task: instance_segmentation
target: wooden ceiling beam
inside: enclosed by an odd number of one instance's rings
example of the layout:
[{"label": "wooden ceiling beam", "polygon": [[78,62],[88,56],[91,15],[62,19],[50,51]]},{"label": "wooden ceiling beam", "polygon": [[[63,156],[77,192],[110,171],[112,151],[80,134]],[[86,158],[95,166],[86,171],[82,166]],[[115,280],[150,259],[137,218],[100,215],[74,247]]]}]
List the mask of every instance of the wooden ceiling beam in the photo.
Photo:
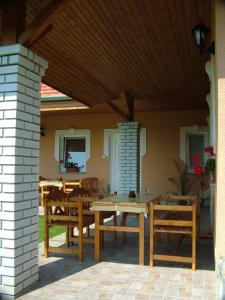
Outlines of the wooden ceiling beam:
[{"label": "wooden ceiling beam", "polygon": [[128,121],[127,116],[127,114],[125,113],[116,106],[113,102],[110,101],[106,103],[117,113],[126,121]]},{"label": "wooden ceiling beam", "polygon": [[3,11],[2,20],[2,30],[1,45],[6,45],[13,44],[17,43],[17,41],[19,34],[23,31],[25,26],[26,8],[26,0],[19,0],[21,1],[15,0],[6,0],[1,3],[2,11]]},{"label": "wooden ceiling beam", "polygon": [[51,23],[58,15],[63,9],[68,2],[70,0],[51,0],[49,4],[47,6],[31,23],[20,35],[18,39],[18,42],[26,46],[27,47],[31,47],[31,45],[33,45],[36,40],[38,40],[49,27]]},{"label": "wooden ceiling beam", "polygon": [[126,92],[124,92],[123,96],[126,102],[128,110],[128,114],[127,117],[128,121],[134,121],[134,97],[130,94]]}]

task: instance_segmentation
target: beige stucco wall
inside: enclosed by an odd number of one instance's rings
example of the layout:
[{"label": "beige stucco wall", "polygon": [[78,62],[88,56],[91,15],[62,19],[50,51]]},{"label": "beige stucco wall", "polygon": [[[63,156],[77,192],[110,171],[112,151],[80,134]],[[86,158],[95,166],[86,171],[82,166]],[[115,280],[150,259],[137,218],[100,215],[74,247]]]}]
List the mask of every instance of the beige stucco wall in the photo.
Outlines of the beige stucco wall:
[{"label": "beige stucco wall", "polygon": [[[41,137],[40,170],[40,175],[49,178],[79,179],[80,177],[94,176],[98,177],[100,181],[100,187],[106,187],[108,182],[108,160],[103,157],[103,140],[104,128],[117,128],[117,122],[122,121],[119,115],[111,113],[109,114],[72,115],[42,116],[41,123],[45,130],[45,137]],[[173,189],[167,178],[175,174],[175,169],[172,163],[171,159],[175,159],[179,158],[179,128],[183,126],[191,126],[196,124],[203,125],[207,125],[206,120],[208,113],[206,110],[199,110],[195,111],[174,111],[137,113],[134,118],[141,123],[143,127],[147,128],[147,152],[143,158],[142,163],[142,186],[149,187],[155,192],[159,192],[164,193]],[[55,129],[68,129],[70,128],[91,129],[91,156],[88,162],[86,174],[71,174],[59,173],[58,163],[54,158]]]}]

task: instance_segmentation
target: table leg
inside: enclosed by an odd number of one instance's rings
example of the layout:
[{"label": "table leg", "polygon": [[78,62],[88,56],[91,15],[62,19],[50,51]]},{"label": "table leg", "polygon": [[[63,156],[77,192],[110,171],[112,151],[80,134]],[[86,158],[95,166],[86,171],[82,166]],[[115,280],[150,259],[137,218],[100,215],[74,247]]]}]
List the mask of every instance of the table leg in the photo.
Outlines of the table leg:
[{"label": "table leg", "polygon": [[[126,226],[126,222],[128,214],[127,212],[123,212],[122,214],[122,218],[120,226]],[[126,239],[126,232],[122,232],[122,241],[125,241]]]},{"label": "table leg", "polygon": [[100,232],[99,228],[100,222],[100,213],[99,211],[95,211],[95,259],[98,263],[100,260]]},{"label": "table leg", "polygon": [[140,265],[144,265],[144,213],[140,213],[139,216],[139,231],[140,229],[139,234],[139,263]]}]

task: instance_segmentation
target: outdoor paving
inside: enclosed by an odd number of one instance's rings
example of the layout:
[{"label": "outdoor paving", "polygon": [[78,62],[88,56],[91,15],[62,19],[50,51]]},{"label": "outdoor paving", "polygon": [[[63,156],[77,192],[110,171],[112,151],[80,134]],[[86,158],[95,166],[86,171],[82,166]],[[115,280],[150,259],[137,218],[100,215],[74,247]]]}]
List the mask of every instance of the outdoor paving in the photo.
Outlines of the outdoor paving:
[{"label": "outdoor paving", "polygon": [[[128,234],[127,240],[122,242],[120,233],[117,241],[113,243],[111,234],[106,234],[105,248],[101,252],[101,262],[97,264],[94,260],[94,246],[89,244],[85,245],[84,258],[84,262],[79,262],[74,255],[52,254],[47,260],[43,255],[43,243],[40,244],[39,279],[38,284],[18,298],[22,300],[31,299],[88,299],[92,300],[99,299],[105,300],[110,299],[134,299],[175,300],[196,299],[212,300],[216,299],[215,293],[216,281],[216,275],[214,269],[212,240],[200,240],[197,251],[197,269],[195,272],[191,271],[191,266],[173,263],[157,263],[154,268],[149,269],[149,240],[148,231],[149,221],[147,218],[146,223],[145,266],[138,266],[138,237],[134,234]],[[163,239],[158,241],[158,249],[167,251],[173,248],[173,239],[168,246]],[[188,254],[191,246],[190,239],[186,239],[183,244],[180,250],[182,254]],[[52,245],[65,243],[63,234],[52,239]],[[134,216],[129,216],[129,223],[135,224],[138,219]]]}]

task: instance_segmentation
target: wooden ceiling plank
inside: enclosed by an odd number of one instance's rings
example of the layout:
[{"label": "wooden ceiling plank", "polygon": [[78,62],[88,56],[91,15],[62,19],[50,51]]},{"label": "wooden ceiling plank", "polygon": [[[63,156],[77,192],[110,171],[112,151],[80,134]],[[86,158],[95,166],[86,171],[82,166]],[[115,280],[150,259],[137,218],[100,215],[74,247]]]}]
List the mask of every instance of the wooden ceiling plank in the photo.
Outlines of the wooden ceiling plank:
[{"label": "wooden ceiling plank", "polygon": [[[149,80],[145,77],[143,75],[140,68],[136,66],[136,62],[137,58],[138,55],[133,53],[134,52],[133,45],[131,45],[127,40],[125,44],[121,38],[121,33],[119,27],[120,26],[115,26],[115,22],[112,18],[112,13],[110,14],[108,9],[103,9],[105,2],[104,2],[102,6],[98,5],[98,3],[96,3],[97,7],[97,11],[95,15],[98,21],[98,25],[102,27],[102,22],[104,22],[104,29],[106,33],[106,38],[111,41],[112,45],[112,49],[116,49],[116,51],[119,55],[119,62],[123,61],[123,64],[127,65],[126,66],[126,76],[131,76],[128,74],[137,74],[137,80],[136,78],[137,81],[139,77],[144,82],[149,83]],[[104,15],[104,19],[99,18],[100,12]],[[113,31],[109,31],[108,27],[109,28],[114,28],[114,30]],[[93,2],[89,3],[87,4],[89,5],[93,5]],[[105,23],[105,19],[107,19],[108,24]],[[111,2],[107,2],[108,6]]]},{"label": "wooden ceiling plank", "polygon": [[20,35],[18,39],[18,42],[26,46],[26,47],[30,47],[34,42],[34,41],[38,39],[40,35],[42,35],[44,31],[48,28],[51,23],[64,8],[68,2],[70,0],[51,0],[49,4],[47,6],[32,22]]},{"label": "wooden ceiling plank", "polygon": [[121,17],[120,19],[123,23],[127,30],[130,30],[131,27],[133,32],[135,32],[137,42],[134,42],[131,46],[135,51],[135,56],[138,61],[139,66],[140,70],[145,73],[146,78],[148,78],[148,82],[147,86],[153,90],[155,90],[157,85],[156,83],[157,81],[157,75],[154,71],[154,68],[149,60],[150,59],[144,59],[143,54],[144,53],[145,53],[147,49],[152,48],[152,45],[147,45],[146,40],[150,40],[148,35],[147,39],[144,38],[145,31],[145,27],[144,27],[142,22],[141,21],[141,15],[139,11],[138,10],[137,3],[143,3],[142,1],[140,2],[128,1],[120,0],[122,5],[123,5],[128,12],[129,9],[129,14],[130,24],[128,24],[127,19]]},{"label": "wooden ceiling plank", "polygon": [[[166,74],[167,80],[168,83],[169,81],[169,87],[167,84],[167,90],[168,96],[169,98],[173,98],[174,94],[174,90],[175,86],[174,81],[174,75],[170,65],[171,56],[171,52],[167,50],[166,52],[165,50],[165,46],[163,45],[169,43],[163,38],[166,34],[162,28],[161,27],[161,17],[157,17],[156,13],[152,13],[152,11],[157,11],[156,8],[156,3],[152,2],[145,2],[146,14],[149,20],[152,29],[156,36],[154,40],[157,43],[161,53],[159,65],[158,66],[159,70],[163,68],[164,70],[164,77]],[[157,46],[154,51],[158,51]],[[168,73],[170,77],[170,80],[168,80]],[[164,42],[161,41],[163,40]]]},{"label": "wooden ceiling plank", "polygon": [[[84,25],[84,29],[82,29],[86,32],[90,32],[91,29],[92,31],[90,36],[89,34],[89,43],[88,43],[90,48],[89,50],[89,55],[93,47],[97,53],[98,51],[100,54],[98,45],[102,44],[101,45],[101,47],[104,52],[98,56],[104,55],[103,56],[103,60],[106,55],[107,55],[108,61],[111,64],[107,67],[110,69],[111,75],[113,70],[114,74],[114,78],[117,78],[118,82],[123,82],[125,78],[129,77],[129,73],[124,68],[124,61],[121,61],[121,59],[116,51],[116,46],[108,47],[105,42],[103,44],[102,41],[103,40],[105,41],[107,37],[106,37],[102,35],[100,36],[98,35],[99,27],[96,27],[96,23],[92,23],[94,18],[83,15],[85,10],[87,9],[83,9],[80,13],[78,7],[75,12],[80,14],[76,17],[83,19],[81,20],[85,22],[83,25]],[[119,73],[118,72],[118,66],[120,67],[120,71],[123,71],[123,74]],[[86,22],[89,22],[89,23],[86,28]]]},{"label": "wooden ceiling plank", "polygon": [[[45,50],[47,50],[49,55],[49,63],[53,64],[58,66],[58,67],[55,71],[57,72],[57,76],[62,80],[62,78],[66,78],[67,83],[68,82],[72,81],[74,83],[71,85],[76,86],[76,89],[84,87],[83,88],[84,91],[89,91],[89,93],[93,98],[96,92],[99,96],[103,98],[109,94],[105,94],[105,90],[102,90],[103,93],[96,87],[95,82],[91,81],[88,77],[84,77],[80,74],[74,73],[73,69],[71,68],[71,64],[70,60],[61,61],[56,58],[55,55],[54,48],[51,48],[52,44],[50,47],[46,42],[45,44]],[[35,49],[40,54],[38,55],[44,56],[42,52],[36,47]],[[48,78],[50,70],[48,70],[46,75]],[[76,72],[78,71],[77,69]]]},{"label": "wooden ceiling plank", "polygon": [[[129,37],[125,34],[124,29],[128,29],[128,26],[130,31],[131,29],[130,25],[127,25],[126,22],[127,18],[120,8],[117,12],[115,6],[115,2],[111,1],[112,2],[107,2],[108,5],[111,4],[110,8],[116,12],[116,15],[114,15],[118,18],[114,21],[112,14],[106,13],[107,17],[109,20],[111,27],[115,26],[114,27],[115,35],[118,41],[117,44],[120,45],[122,53],[126,53],[126,60],[129,66],[130,70],[129,72],[132,73],[137,74],[137,78],[138,76],[142,81],[145,86],[145,87],[151,85],[151,81],[149,79],[149,73],[147,76],[146,71],[146,67],[140,60],[140,56],[135,43],[131,43]],[[135,33],[136,27],[135,25],[135,29],[133,32],[133,36],[137,35],[137,31]],[[117,23],[117,26],[113,25]]]},{"label": "wooden ceiling plank", "polygon": [[2,30],[1,45],[4,45],[15,44],[17,41],[18,36],[22,30],[23,30],[25,25],[26,9],[26,0],[9,0],[7,1],[3,1],[2,4],[2,12],[3,10],[2,16],[3,20],[2,21]]}]

